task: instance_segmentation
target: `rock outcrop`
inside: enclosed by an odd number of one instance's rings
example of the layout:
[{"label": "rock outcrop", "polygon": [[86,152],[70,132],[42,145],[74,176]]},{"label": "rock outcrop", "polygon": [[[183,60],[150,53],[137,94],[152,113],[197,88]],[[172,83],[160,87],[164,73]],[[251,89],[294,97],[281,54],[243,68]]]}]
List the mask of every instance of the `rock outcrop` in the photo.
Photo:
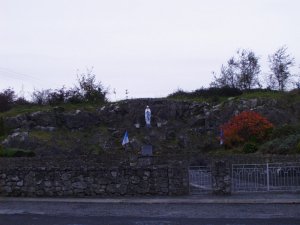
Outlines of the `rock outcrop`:
[{"label": "rock outcrop", "polygon": [[[178,101],[166,99],[139,99],[110,103],[90,111],[79,109],[67,112],[61,107],[55,107],[51,110],[24,114],[13,117],[4,118],[4,126],[12,132],[1,144],[7,147],[14,147],[35,150],[37,154],[46,155],[54,153],[59,154],[99,154],[103,151],[122,151],[121,141],[125,131],[128,131],[130,143],[126,149],[135,152],[139,152],[142,146],[151,144],[157,154],[165,152],[179,153],[183,151],[197,151],[203,152],[218,146],[217,136],[219,132],[219,126],[230,119],[233,115],[246,110],[254,110],[266,117],[275,125],[298,123],[300,116],[300,102],[289,104],[283,101],[272,99],[262,99],[236,100],[232,98],[218,105],[214,105],[203,102]],[[144,112],[146,104],[150,106],[152,112],[151,129],[145,128]]]}]

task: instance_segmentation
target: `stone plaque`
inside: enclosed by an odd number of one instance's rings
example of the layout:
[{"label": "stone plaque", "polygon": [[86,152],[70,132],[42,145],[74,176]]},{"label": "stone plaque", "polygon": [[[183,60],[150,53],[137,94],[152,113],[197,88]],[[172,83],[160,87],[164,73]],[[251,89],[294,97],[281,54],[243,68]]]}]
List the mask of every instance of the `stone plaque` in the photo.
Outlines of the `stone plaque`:
[{"label": "stone plaque", "polygon": [[152,145],[143,145],[141,151],[141,155],[146,156],[152,156],[153,154]]}]

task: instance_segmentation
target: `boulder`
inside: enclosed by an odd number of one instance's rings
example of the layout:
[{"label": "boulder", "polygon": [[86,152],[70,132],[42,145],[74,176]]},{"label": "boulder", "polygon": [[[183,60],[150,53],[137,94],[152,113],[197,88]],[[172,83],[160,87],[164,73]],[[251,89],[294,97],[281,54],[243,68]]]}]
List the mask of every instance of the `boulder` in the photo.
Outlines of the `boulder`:
[{"label": "boulder", "polygon": [[6,147],[21,147],[28,144],[29,142],[29,137],[28,132],[17,132],[8,136],[1,144]]},{"label": "boulder", "polygon": [[28,120],[31,121],[34,126],[39,126],[46,127],[50,126],[51,127],[55,127],[56,125],[56,120],[55,115],[51,112],[42,112],[38,111],[38,112],[31,113],[28,117],[27,121]]},{"label": "boulder", "polygon": [[100,121],[98,117],[94,114],[88,112],[80,111],[77,110],[75,113],[68,113],[64,114],[64,125],[69,129],[75,129],[92,127],[97,125]]}]

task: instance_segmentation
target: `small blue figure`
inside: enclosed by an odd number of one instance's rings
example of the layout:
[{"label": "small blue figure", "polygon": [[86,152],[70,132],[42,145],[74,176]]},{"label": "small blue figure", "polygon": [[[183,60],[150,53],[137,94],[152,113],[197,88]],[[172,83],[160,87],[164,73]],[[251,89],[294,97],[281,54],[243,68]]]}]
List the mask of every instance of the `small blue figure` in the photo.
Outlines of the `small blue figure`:
[{"label": "small blue figure", "polygon": [[224,132],[222,128],[220,131],[220,145],[223,145],[224,143]]}]

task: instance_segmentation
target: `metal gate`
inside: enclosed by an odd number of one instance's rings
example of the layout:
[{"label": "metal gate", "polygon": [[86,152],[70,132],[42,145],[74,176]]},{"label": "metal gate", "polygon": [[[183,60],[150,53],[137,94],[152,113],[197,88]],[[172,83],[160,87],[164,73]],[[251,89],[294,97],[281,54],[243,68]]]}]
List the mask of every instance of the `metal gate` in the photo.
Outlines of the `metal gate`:
[{"label": "metal gate", "polygon": [[212,181],[211,168],[206,166],[193,166],[189,167],[189,180],[190,194],[194,195],[198,194],[207,193],[211,191],[212,189]]},{"label": "metal gate", "polygon": [[300,190],[300,163],[270,163],[265,164],[232,164],[232,192],[250,192],[273,191],[295,191]]}]

